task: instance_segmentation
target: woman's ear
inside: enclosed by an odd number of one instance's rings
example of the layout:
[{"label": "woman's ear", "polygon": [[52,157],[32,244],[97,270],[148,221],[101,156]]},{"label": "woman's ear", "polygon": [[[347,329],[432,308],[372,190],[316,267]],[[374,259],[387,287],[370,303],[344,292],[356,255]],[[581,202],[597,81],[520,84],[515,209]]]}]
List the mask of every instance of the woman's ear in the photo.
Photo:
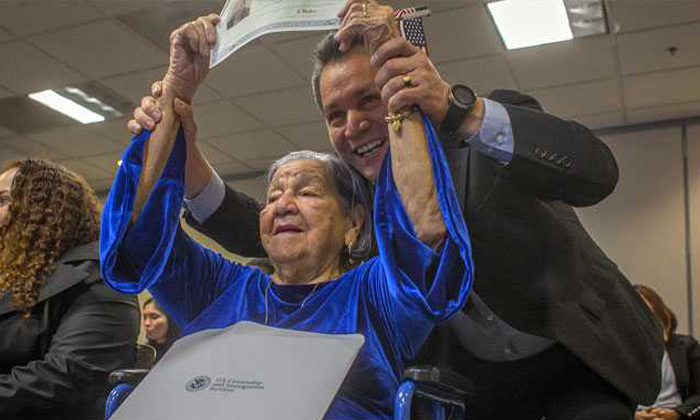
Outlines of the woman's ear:
[{"label": "woman's ear", "polygon": [[365,208],[359,205],[355,205],[350,214],[348,223],[349,225],[345,235],[345,244],[347,248],[352,248],[359,236],[365,221],[366,213]]}]

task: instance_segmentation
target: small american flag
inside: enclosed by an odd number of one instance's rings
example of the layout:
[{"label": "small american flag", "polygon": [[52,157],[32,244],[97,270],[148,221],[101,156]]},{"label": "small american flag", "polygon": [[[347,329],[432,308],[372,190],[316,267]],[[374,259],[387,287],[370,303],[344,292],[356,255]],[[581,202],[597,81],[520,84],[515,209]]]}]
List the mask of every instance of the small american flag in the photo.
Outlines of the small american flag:
[{"label": "small american flag", "polygon": [[428,53],[427,42],[423,25],[423,20],[422,18],[430,15],[430,10],[425,6],[419,6],[402,9],[395,11],[395,17],[398,18],[401,35],[412,44],[422,49],[426,54]]}]

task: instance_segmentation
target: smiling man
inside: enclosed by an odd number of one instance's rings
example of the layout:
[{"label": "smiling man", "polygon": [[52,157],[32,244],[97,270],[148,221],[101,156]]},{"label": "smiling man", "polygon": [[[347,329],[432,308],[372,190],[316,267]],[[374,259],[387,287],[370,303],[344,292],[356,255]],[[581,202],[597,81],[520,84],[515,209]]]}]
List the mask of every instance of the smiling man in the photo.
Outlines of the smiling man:
[{"label": "smiling man", "polygon": [[[595,205],[613,192],[619,176],[615,159],[605,144],[582,125],[547,115],[533,98],[513,91],[495,91],[487,98],[478,98],[470,87],[445,83],[426,54],[402,38],[393,38],[378,47],[371,57],[364,46],[374,31],[392,31],[393,9],[375,3],[350,0],[342,11],[343,23],[338,33],[327,36],[316,48],[312,85],[314,96],[324,117],[331,142],[338,155],[368,179],[375,179],[388,148],[387,115],[399,115],[408,107],[417,106],[438,128],[474,246],[476,294],[448,326],[452,341],[448,345],[451,365],[475,383],[477,396],[470,406],[470,419],[627,419],[632,418],[637,403],[654,402],[659,389],[660,369],[662,342],[656,323],[629,282],[586,233],[572,207]],[[259,206],[255,201],[227,187],[192,146],[188,163],[188,222],[232,251],[245,256],[263,256],[257,228]],[[150,128],[155,124],[153,99],[146,98],[135,114],[140,123]],[[192,116],[183,113],[183,129],[194,134]],[[132,131],[138,131],[139,123],[130,122]]]}]

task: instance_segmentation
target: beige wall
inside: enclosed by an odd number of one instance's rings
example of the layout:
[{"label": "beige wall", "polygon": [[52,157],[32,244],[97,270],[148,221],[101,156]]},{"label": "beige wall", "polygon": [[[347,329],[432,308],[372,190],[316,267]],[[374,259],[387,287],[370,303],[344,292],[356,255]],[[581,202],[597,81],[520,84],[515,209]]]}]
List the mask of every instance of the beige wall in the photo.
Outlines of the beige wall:
[{"label": "beige wall", "polygon": [[[679,332],[688,332],[688,307],[685,242],[685,201],[681,126],[669,128],[636,131],[602,137],[615,154],[620,170],[620,181],[614,193],[599,205],[578,211],[584,224],[599,244],[633,283],[647,284],[658,291],[666,302],[675,312],[679,321]],[[700,180],[697,181],[698,199],[695,207],[700,211]]]},{"label": "beige wall", "polygon": [[694,326],[695,333],[700,333],[700,125],[691,125],[687,131],[689,164],[688,169],[690,213],[690,229],[691,259],[692,276],[693,282],[692,286],[693,292],[692,294]]}]

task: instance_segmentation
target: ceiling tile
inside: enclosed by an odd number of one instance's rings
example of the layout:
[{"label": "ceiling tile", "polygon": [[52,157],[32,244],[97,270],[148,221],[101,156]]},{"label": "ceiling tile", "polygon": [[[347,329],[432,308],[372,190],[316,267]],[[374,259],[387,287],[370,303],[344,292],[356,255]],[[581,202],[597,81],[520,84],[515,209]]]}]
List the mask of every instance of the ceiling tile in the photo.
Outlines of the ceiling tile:
[{"label": "ceiling tile", "polygon": [[144,9],[155,6],[163,2],[160,0],[86,0],[106,16],[115,16]]},{"label": "ceiling tile", "polygon": [[256,159],[246,160],[246,165],[252,168],[254,172],[267,171],[274,161],[284,156],[285,155],[279,155],[281,156],[262,158]]},{"label": "ceiling tile", "polygon": [[690,103],[674,104],[668,104],[661,106],[659,106],[627,110],[627,119],[628,123],[637,123],[657,121],[689,117],[700,117],[700,102],[688,102]]},{"label": "ceiling tile", "polygon": [[[691,66],[700,64],[700,51],[697,47],[698,35],[700,31],[700,23],[672,27],[617,36],[617,42],[620,58],[622,74],[631,74]],[[678,49],[672,54],[668,49],[672,47]]]},{"label": "ceiling tile", "polygon": [[536,90],[528,92],[539,101],[547,112],[557,116],[566,117],[576,115],[599,114],[613,112],[620,112],[622,107],[619,87],[617,78],[603,81]]},{"label": "ceiling tile", "polygon": [[154,82],[162,79],[166,72],[168,66],[156,68],[103,79],[101,81],[103,84],[136,104],[140,104],[142,98],[150,93],[151,86]]},{"label": "ceiling tile", "polygon": [[69,2],[61,1],[29,0],[3,0],[0,4],[0,25],[19,36],[26,36],[31,34],[42,33],[100,18],[101,14],[87,3],[80,0],[73,0]]},{"label": "ceiling tile", "polygon": [[200,140],[205,140],[211,137],[215,137],[235,133],[239,133],[254,130],[260,128],[261,124],[249,115],[233,104],[227,101],[221,101],[201,105],[195,108],[195,117],[198,127],[198,136]]},{"label": "ceiling tile", "polygon": [[465,84],[473,88],[479,94],[483,95],[495,89],[518,89],[517,84],[510,71],[502,55],[483,58],[440,64],[438,69],[443,79],[449,83],[454,84],[458,83]]},{"label": "ceiling tile", "polygon": [[506,54],[516,78],[524,90],[595,80],[612,78],[617,77],[617,74],[612,42],[609,36],[593,36],[585,38],[510,51]]},{"label": "ceiling tile", "polygon": [[68,157],[68,155],[53,147],[48,147],[45,145],[34,141],[30,138],[22,136],[12,137],[1,140],[3,141],[1,142],[8,145],[13,149],[24,154],[26,157],[47,159],[52,160],[56,160]]},{"label": "ceiling tile", "polygon": [[250,168],[242,163],[237,161],[228,161],[230,162],[213,165],[216,171],[220,176],[224,177],[232,175],[237,175],[251,172]]},{"label": "ceiling tile", "polygon": [[70,159],[66,160],[58,161],[58,163],[77,173],[87,180],[96,179],[102,179],[107,178],[108,174],[103,170],[99,168],[93,166],[82,159]]},{"label": "ceiling tile", "polygon": [[89,180],[88,182],[100,199],[105,200],[113,181],[112,177],[107,179],[95,180]]},{"label": "ceiling tile", "polygon": [[201,83],[197,90],[195,95],[193,99],[193,104],[198,104],[221,100],[221,96],[217,92],[212,89],[205,83]]},{"label": "ceiling tile", "polygon": [[623,84],[626,106],[630,108],[642,108],[655,105],[683,102],[692,102],[700,98],[700,66],[686,69],[670,71],[645,75],[633,76],[623,78]]},{"label": "ceiling tile", "polygon": [[205,141],[201,140],[197,142],[199,149],[209,162],[210,164],[215,165],[231,162],[233,158],[214,146],[213,146]]},{"label": "ceiling tile", "polygon": [[436,62],[492,55],[501,52],[503,48],[493,25],[484,8],[480,6],[475,6],[442,13],[435,13],[425,20],[425,29],[429,44],[432,59]]},{"label": "ceiling tile", "polygon": [[165,1],[147,2],[148,7],[142,10],[137,10],[130,13],[120,13],[118,20],[133,31],[165,52],[169,51],[169,37],[172,31],[184,24],[199,17],[213,12],[219,13],[225,0],[199,0],[195,1],[171,0]]},{"label": "ceiling tile", "polygon": [[606,2],[608,6],[608,17],[612,31],[623,33],[638,30],[672,25],[700,20],[700,2],[693,0],[616,0]]},{"label": "ceiling tile", "polygon": [[255,199],[259,202],[263,201],[266,191],[266,187],[264,179],[258,178],[252,178],[252,179],[233,181],[229,181],[228,183],[232,188],[245,194]]},{"label": "ceiling tile", "polygon": [[269,130],[261,130],[242,134],[232,135],[208,139],[207,142],[235,159],[239,160],[247,165],[250,160],[272,157],[278,157],[295,150],[297,148],[286,139],[275,133]]},{"label": "ceiling tile", "polygon": [[4,140],[0,138],[0,150],[2,150],[2,153],[0,153],[0,169],[4,168],[8,164],[13,161],[27,158],[29,155],[25,153],[14,148]]},{"label": "ceiling tile", "polygon": [[129,133],[126,127],[127,121],[132,117],[128,116],[123,118],[110,120],[105,122],[87,125],[87,128],[91,131],[123,145],[129,144],[133,135]]},{"label": "ceiling tile", "polygon": [[585,115],[571,117],[571,120],[575,121],[591,129],[594,129],[619,126],[624,124],[624,117],[622,112],[613,112],[609,113],[605,113]]},{"label": "ceiling tile", "polygon": [[[101,80],[102,83],[136,104],[140,104],[141,100],[145,95],[150,94],[151,85],[155,82],[163,79],[167,70],[167,66],[162,66],[155,69],[145,70],[108,78]],[[219,100],[222,98],[218,94],[204,83],[200,83],[192,103],[197,104]]]},{"label": "ceiling tile", "polygon": [[311,79],[313,68],[312,52],[319,41],[325,36],[325,32],[322,34],[317,34],[313,36],[282,43],[277,43],[267,46],[277,54],[299,74],[307,81]]},{"label": "ceiling tile", "polygon": [[15,42],[0,45],[0,57],[5,57],[0,66],[0,84],[18,94],[24,94],[51,88],[58,88],[85,80],[85,77],[35,48],[25,43]]},{"label": "ceiling tile", "polygon": [[15,135],[15,132],[0,126],[0,138],[8,137],[10,136]]},{"label": "ceiling tile", "polygon": [[[13,39],[15,37],[7,31],[0,27],[0,43],[2,42],[6,42]],[[1,6],[0,9],[1,11]]]},{"label": "ceiling tile", "polygon": [[118,152],[122,150],[123,146],[116,142],[111,141],[107,137],[101,136],[92,131],[87,126],[79,126],[66,129],[53,130],[39,133],[32,133],[31,138],[41,144],[55,149],[69,157],[76,157],[98,155],[114,152]]},{"label": "ceiling tile", "polygon": [[121,154],[118,152],[113,152],[107,154],[96,156],[82,158],[81,160],[90,165],[101,170],[104,177],[113,177],[116,173],[118,166],[118,162],[121,158]]},{"label": "ceiling tile", "polygon": [[96,22],[30,38],[31,42],[64,62],[69,63],[91,77],[100,78],[138,70],[151,68],[160,65],[167,65],[169,57],[147,41],[131,32],[114,20],[104,20]]},{"label": "ceiling tile", "polygon": [[299,149],[306,149],[315,151],[332,153],[333,149],[329,139],[325,123],[321,122],[316,122],[312,123],[293,126],[280,127],[275,129],[294,144]]},{"label": "ceiling tile", "polygon": [[300,77],[288,66],[263,46],[247,46],[230,57],[211,71],[206,80],[207,85],[225,97],[234,97],[251,94],[257,92],[266,92],[298,86],[306,85],[306,81]]},{"label": "ceiling tile", "polygon": [[14,96],[14,93],[9,90],[1,86],[0,87],[0,99],[3,98]]},{"label": "ceiling tile", "polygon": [[310,87],[304,86],[304,87],[277,92],[257,95],[244,98],[235,99],[234,102],[247,111],[265,123],[273,127],[295,124],[314,121],[318,121],[321,117],[313,99]]}]

